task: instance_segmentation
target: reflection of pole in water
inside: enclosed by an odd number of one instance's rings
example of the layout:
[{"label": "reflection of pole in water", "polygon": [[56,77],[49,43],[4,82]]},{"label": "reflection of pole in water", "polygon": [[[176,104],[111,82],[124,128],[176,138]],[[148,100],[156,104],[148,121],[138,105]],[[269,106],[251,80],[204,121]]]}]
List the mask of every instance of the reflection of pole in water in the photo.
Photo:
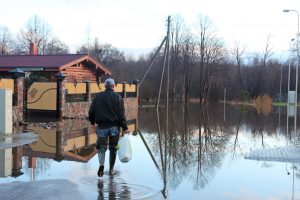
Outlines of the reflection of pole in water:
[{"label": "reflection of pole in water", "polygon": [[295,168],[294,163],[293,165],[293,177],[292,190],[292,200],[294,200],[294,180],[295,176],[294,172]]},{"label": "reflection of pole in water", "polygon": [[[163,176],[163,180],[164,186],[162,190],[162,193],[165,199],[167,198],[166,189],[166,162],[165,164],[166,159],[165,160],[163,154],[162,141],[160,125],[160,121],[159,112],[160,111],[156,110],[157,112],[157,119],[158,127],[159,145],[160,153],[162,168]],[[166,138],[165,136],[165,143],[166,145]],[[165,145],[165,150],[166,150],[166,146]],[[166,153],[165,152],[165,156],[166,158]]]},{"label": "reflection of pole in water", "polygon": [[224,121],[226,121],[226,106],[225,108],[226,100],[226,88],[224,88]]},{"label": "reflection of pole in water", "polygon": [[[292,167],[293,171],[292,184],[292,200],[294,200],[294,187],[295,187],[294,183],[295,173],[294,174],[295,167],[293,163]],[[287,175],[290,175],[290,173],[287,168],[287,164],[289,163],[286,163],[286,169]]]},{"label": "reflection of pole in water", "polygon": [[296,130],[297,132],[297,126],[296,128],[297,124],[297,104],[295,105],[295,109],[294,124],[294,137],[293,135],[294,145],[296,140],[296,134],[297,136],[296,132],[297,134]]},{"label": "reflection of pole in water", "polygon": [[295,105],[295,109],[294,124],[294,143],[295,145],[295,141],[297,134],[297,101]]},{"label": "reflection of pole in water", "polygon": [[281,125],[281,106],[279,106],[279,129]]},{"label": "reflection of pole in water", "polygon": [[[295,165],[293,163],[292,167],[293,169],[293,173],[292,186],[292,200],[294,199],[295,191]],[[286,162],[285,169],[287,173],[287,175],[290,175],[290,173],[287,169],[287,164]]]},{"label": "reflection of pole in water", "polygon": [[[297,107],[293,104],[290,104],[288,101],[287,106],[287,135],[289,140],[291,140],[294,145],[296,144],[297,130],[297,115],[295,107]],[[293,128],[290,127],[290,118],[293,118],[293,121],[291,121],[291,126],[292,124]],[[292,130],[294,131],[291,131]]]},{"label": "reflection of pole in water", "polygon": [[287,137],[286,135],[287,139],[286,137],[287,141],[287,145],[288,144],[289,130],[289,113],[288,115],[289,109],[289,103],[287,103],[287,119],[286,120],[287,124],[286,122],[287,126],[286,124],[287,131],[286,129]]},{"label": "reflection of pole in water", "polygon": [[140,130],[138,130],[138,132],[144,144],[145,145],[148,152],[151,158],[158,170],[160,170],[158,165],[149,147]]},{"label": "reflection of pole in water", "polygon": [[157,122],[158,128],[159,146],[160,152],[161,162],[163,172],[164,170],[164,166],[165,168],[164,163],[162,148],[162,140],[161,136],[160,121],[159,112],[157,109]]}]

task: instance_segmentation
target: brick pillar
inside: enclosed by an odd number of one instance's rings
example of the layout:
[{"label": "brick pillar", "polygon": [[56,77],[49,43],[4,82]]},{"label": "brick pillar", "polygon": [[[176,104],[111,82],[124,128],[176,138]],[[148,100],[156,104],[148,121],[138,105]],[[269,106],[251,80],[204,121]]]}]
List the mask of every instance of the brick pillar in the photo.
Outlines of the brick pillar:
[{"label": "brick pillar", "polygon": [[91,100],[91,82],[88,80],[85,81],[86,85],[86,95],[85,100],[88,102],[92,101]]},{"label": "brick pillar", "polygon": [[15,120],[18,122],[22,122],[23,120],[23,115],[24,97],[24,78],[25,74],[22,70],[16,69],[14,69],[9,71],[11,74],[14,80],[14,87],[13,102],[13,106],[16,106],[17,108],[17,118],[19,118]]},{"label": "brick pillar", "polygon": [[64,116],[65,98],[65,91],[64,84],[64,80],[67,76],[64,74],[60,72],[56,74],[57,82],[57,118],[58,116],[59,120],[62,120]]}]

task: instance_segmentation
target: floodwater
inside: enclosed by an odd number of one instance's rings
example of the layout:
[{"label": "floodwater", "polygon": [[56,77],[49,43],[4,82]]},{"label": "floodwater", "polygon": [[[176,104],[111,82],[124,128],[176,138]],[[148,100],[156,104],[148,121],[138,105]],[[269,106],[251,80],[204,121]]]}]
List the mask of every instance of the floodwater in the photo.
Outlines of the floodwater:
[{"label": "floodwater", "polygon": [[[223,104],[204,106],[200,112],[199,105],[191,105],[184,107],[177,105],[169,110],[168,121],[166,117],[166,110],[162,108],[158,114],[154,108],[141,108],[138,112],[130,114],[129,121],[130,129],[135,131],[130,137],[133,154],[132,160],[127,163],[121,163],[118,159],[115,166],[116,172],[114,176],[108,176],[108,161],[105,165],[105,172],[102,178],[97,178],[98,160],[95,148],[96,136],[94,131],[86,120],[65,120],[60,123],[39,123],[41,119],[33,121],[33,117],[29,117],[27,127],[21,128],[38,133],[39,138],[36,143],[12,149],[13,155],[12,174],[0,178],[0,183],[7,183],[15,181],[31,181],[55,179],[67,179],[77,184],[80,191],[87,199],[217,199],[300,199],[300,166],[297,162],[265,161],[245,159],[245,155],[252,150],[297,146],[299,142],[298,131],[294,132],[294,123],[291,117],[287,120],[286,108],[273,108],[270,114],[259,114],[251,107],[232,106],[227,105],[224,112]],[[107,150],[107,159],[109,155]]]}]

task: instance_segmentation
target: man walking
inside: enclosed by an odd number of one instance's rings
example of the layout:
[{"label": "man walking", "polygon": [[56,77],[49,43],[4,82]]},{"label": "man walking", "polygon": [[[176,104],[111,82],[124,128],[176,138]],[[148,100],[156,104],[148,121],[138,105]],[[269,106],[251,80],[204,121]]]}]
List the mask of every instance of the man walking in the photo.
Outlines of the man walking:
[{"label": "man walking", "polygon": [[117,147],[119,138],[120,126],[127,135],[128,131],[125,114],[124,103],[122,98],[118,93],[114,92],[115,82],[112,78],[105,79],[105,91],[97,94],[93,100],[89,110],[89,120],[94,127],[97,123],[96,131],[97,135],[97,144],[99,162],[100,164],[98,172],[99,177],[103,176],[105,157],[105,153],[107,149],[107,144],[109,143],[110,156],[109,161],[109,174],[112,175],[117,153]]}]

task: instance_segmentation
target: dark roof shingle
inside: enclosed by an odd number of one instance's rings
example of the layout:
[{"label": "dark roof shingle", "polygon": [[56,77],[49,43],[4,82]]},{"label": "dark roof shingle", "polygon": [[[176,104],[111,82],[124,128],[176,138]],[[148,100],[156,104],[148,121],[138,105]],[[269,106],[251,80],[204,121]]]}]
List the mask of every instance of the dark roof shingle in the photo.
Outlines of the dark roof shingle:
[{"label": "dark roof shingle", "polygon": [[39,67],[52,68],[59,67],[66,64],[81,58],[88,55],[86,54],[63,54],[59,55],[8,55],[0,56],[0,68],[3,67]]}]

